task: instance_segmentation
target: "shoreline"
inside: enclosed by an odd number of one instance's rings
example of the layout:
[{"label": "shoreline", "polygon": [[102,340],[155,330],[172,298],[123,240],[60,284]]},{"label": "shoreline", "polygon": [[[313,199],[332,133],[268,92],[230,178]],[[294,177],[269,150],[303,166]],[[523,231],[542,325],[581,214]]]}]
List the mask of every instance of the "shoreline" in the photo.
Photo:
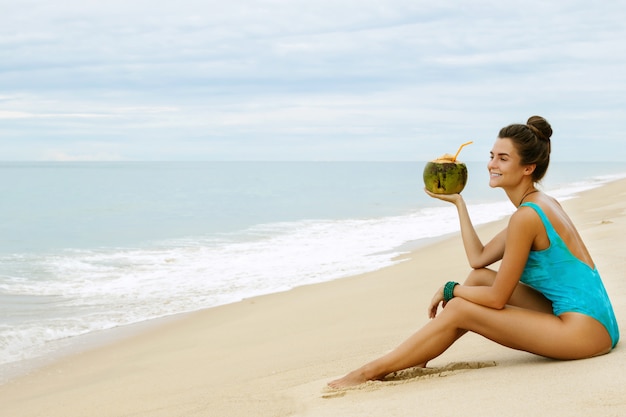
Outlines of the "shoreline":
[{"label": "shoreline", "polygon": [[[407,242],[384,253],[395,255],[389,258],[394,263],[374,270],[359,274],[346,276],[326,281],[302,285],[281,291],[247,297],[241,300],[209,307],[198,310],[177,313],[101,330],[57,340],[50,343],[48,354],[0,365],[0,387],[13,381],[36,373],[42,369],[52,366],[73,356],[113,345],[121,341],[138,336],[147,331],[158,328],[172,321],[184,320],[187,316],[234,304],[242,303],[262,297],[289,292],[299,288],[329,283],[339,280],[359,277],[366,274],[376,273],[392,267],[411,258],[413,252],[437,243],[443,242],[454,237],[459,232],[451,232],[443,235],[419,239]],[[479,229],[504,220],[499,219],[476,226]]]},{"label": "shoreline", "polygon": [[[255,415],[271,416],[376,415],[403,415],[401,411],[429,398],[442,400],[426,413],[447,415],[467,411],[461,402],[445,411],[443,398],[462,383],[470,385],[457,395],[463,400],[478,407],[478,388],[486,385],[503,399],[491,404],[493,413],[503,407],[513,387],[502,386],[502,378],[516,378],[511,384],[526,393],[540,387],[546,391],[538,404],[549,408],[547,396],[563,392],[549,381],[557,380],[571,388],[574,395],[552,401],[564,408],[554,415],[580,415],[580,401],[589,403],[583,414],[611,415],[626,411],[622,388],[626,383],[625,352],[620,343],[612,354],[584,361],[557,362],[501,347],[472,334],[465,337],[429,366],[443,370],[430,376],[410,376],[399,382],[371,384],[361,390],[331,394],[325,391],[325,382],[390,349],[427,321],[425,309],[433,291],[449,276],[464,277],[469,271],[458,233],[401,255],[404,261],[373,272],[246,299],[239,302],[150,321],[150,325],[124,337],[62,358],[54,363],[0,385],[0,409],[9,415],[90,416]],[[581,233],[599,269],[614,306],[622,332],[626,316],[626,285],[623,281],[624,256],[619,246],[626,227],[626,179],[621,179],[581,193],[563,203]],[[484,242],[505,226],[506,218],[476,227]],[[590,385],[599,377],[611,379],[603,385]],[[526,404],[525,411],[537,413],[536,405]],[[427,385],[431,397],[425,395],[420,384]],[[455,378],[436,378],[452,374]]]},{"label": "shoreline", "polygon": [[81,335],[69,337],[50,342],[50,350],[47,354],[6,364],[0,365],[0,387],[13,381],[28,376],[73,356],[112,345],[120,341],[131,338],[151,329],[156,328],[169,322],[184,319],[184,316],[195,312],[180,313],[107,329],[100,330]]}]

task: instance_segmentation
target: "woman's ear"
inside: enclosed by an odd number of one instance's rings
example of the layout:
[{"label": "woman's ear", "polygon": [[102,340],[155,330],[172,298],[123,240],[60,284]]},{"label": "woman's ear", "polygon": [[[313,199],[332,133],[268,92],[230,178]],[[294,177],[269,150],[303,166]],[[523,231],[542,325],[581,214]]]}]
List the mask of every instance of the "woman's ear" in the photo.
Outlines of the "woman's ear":
[{"label": "woman's ear", "polygon": [[526,165],[524,169],[524,175],[533,175],[531,174],[535,171],[536,165],[537,164],[529,164],[531,165]]}]

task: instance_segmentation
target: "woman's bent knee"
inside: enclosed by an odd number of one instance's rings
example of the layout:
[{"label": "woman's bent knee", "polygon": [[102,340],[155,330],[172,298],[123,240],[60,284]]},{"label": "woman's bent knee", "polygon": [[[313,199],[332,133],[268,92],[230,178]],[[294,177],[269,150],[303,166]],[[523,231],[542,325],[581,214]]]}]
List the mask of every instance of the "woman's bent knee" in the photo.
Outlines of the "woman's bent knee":
[{"label": "woman's bent knee", "polygon": [[470,313],[472,303],[459,297],[455,297],[448,301],[445,306],[442,312],[441,316],[450,321],[454,323],[455,327],[462,329],[464,321]]}]

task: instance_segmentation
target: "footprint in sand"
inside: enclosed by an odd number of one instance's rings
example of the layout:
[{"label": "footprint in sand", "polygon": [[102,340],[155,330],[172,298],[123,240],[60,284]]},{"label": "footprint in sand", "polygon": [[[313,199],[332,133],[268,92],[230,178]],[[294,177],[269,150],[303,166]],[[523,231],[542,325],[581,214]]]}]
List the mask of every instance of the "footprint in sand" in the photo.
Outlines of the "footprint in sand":
[{"label": "footprint in sand", "polygon": [[415,367],[392,373],[383,378],[382,382],[401,383],[416,379],[421,379],[433,377],[440,377],[445,376],[462,371],[496,366],[495,362],[491,361],[489,362],[453,362],[442,367],[424,368]]},{"label": "footprint in sand", "polygon": [[436,367],[422,368],[418,367],[410,368],[389,374],[379,381],[369,381],[358,386],[341,389],[334,389],[326,386],[321,397],[325,399],[343,397],[350,391],[369,391],[379,389],[385,386],[393,385],[397,385],[433,377],[443,377],[463,371],[478,369],[496,366],[496,362],[489,361],[487,362],[454,362],[441,367]]}]

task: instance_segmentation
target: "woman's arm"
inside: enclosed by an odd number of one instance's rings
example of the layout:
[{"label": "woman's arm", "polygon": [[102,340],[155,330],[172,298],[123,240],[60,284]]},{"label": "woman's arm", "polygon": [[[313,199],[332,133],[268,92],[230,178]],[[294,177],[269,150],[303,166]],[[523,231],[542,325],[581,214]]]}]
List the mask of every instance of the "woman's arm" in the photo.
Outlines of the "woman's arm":
[{"label": "woman's arm", "polygon": [[465,202],[460,194],[455,194],[447,195],[430,193],[426,189],[426,193],[435,198],[445,201],[453,203],[457,209],[459,217],[462,238],[467,258],[471,267],[475,269],[482,268],[492,264],[497,261],[503,258],[506,236],[506,229],[501,232],[485,245],[483,245],[475,230],[470,218]]},{"label": "woman's arm", "polygon": [[[457,285],[454,289],[454,296],[462,298],[477,304],[496,309],[502,309],[507,303],[520,279],[533,243],[538,232],[538,227],[535,216],[529,211],[522,210],[517,212],[511,217],[506,234],[506,250],[496,277],[492,286],[469,286]],[[443,287],[435,295],[429,307],[429,313],[431,318],[435,317],[438,305],[443,301]]]},{"label": "woman's arm", "polygon": [[458,211],[462,238],[467,258],[471,267],[475,269],[487,267],[497,261],[501,260],[503,256],[505,247],[507,232],[507,228],[501,231],[485,245],[482,244],[471,221],[465,202],[461,197],[455,205]]}]

